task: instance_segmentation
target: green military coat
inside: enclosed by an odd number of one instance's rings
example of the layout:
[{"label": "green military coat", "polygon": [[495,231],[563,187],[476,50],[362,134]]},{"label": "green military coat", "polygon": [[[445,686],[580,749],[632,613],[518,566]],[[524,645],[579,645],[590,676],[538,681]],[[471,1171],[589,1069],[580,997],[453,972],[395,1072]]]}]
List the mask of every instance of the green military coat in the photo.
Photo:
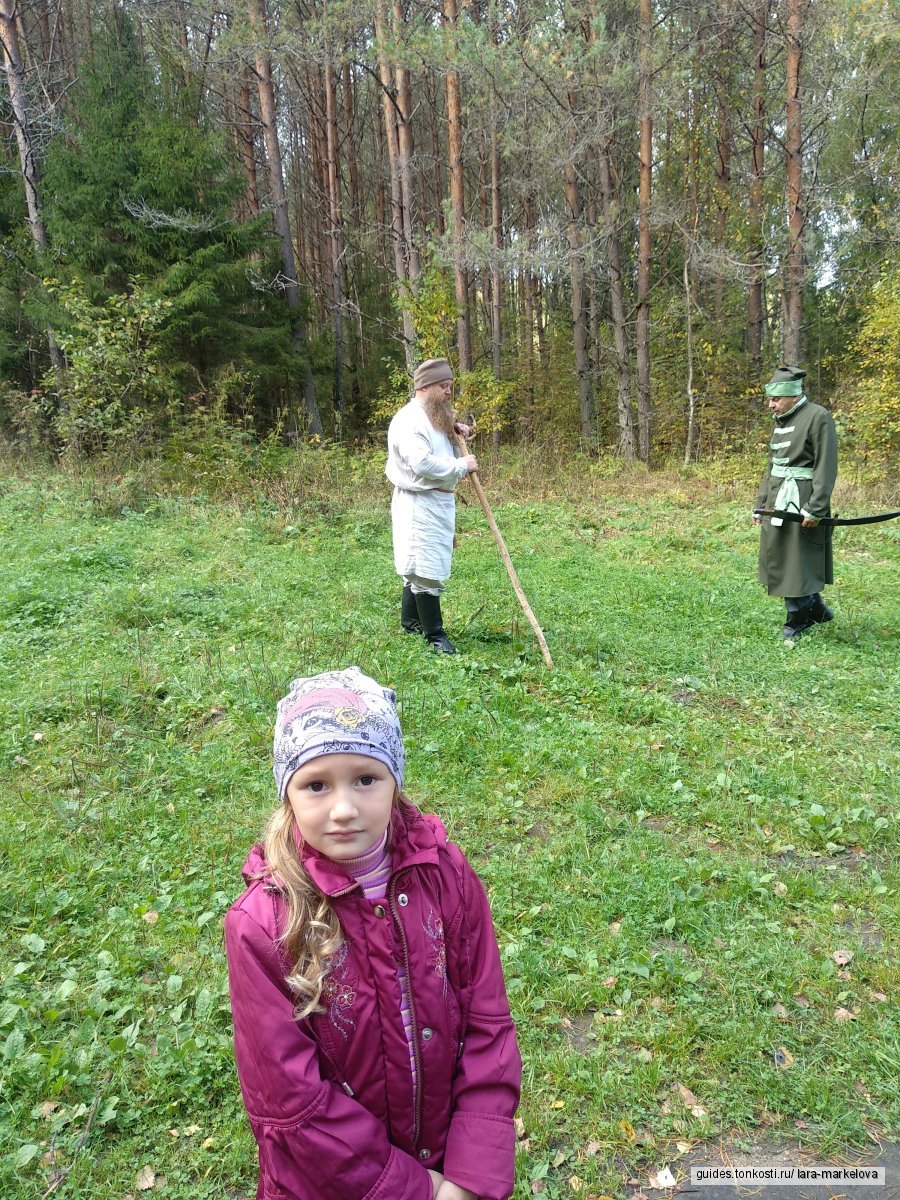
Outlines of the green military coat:
[{"label": "green military coat", "polygon": [[[830,501],[837,474],[837,440],[834,422],[829,412],[817,404],[807,402],[788,414],[776,417],[770,443],[769,463],[760,485],[755,508],[772,509],[784,479],[771,474],[775,462],[790,468],[812,468],[812,479],[798,479],[799,508],[812,516],[820,518],[830,515]],[[832,527],[803,528],[799,523],[786,521],[780,526],[773,526],[769,517],[762,518],[759,560],[759,580],[771,596],[798,597],[814,594],[833,581]]]}]

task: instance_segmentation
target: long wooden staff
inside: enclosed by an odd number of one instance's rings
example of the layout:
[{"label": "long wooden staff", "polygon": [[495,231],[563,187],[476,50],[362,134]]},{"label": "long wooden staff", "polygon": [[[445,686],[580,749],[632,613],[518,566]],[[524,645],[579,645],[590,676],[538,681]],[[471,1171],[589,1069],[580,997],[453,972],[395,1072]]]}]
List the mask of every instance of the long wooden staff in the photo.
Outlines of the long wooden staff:
[{"label": "long wooden staff", "polygon": [[[498,527],[477,471],[469,473],[468,477],[471,481],[480,501],[490,529],[498,546],[515,593],[540,645],[544,659],[548,667],[553,668],[554,664],[545,638],[522,587],[501,533]],[[465,456],[469,454],[466,441],[454,430],[454,439]]]}]

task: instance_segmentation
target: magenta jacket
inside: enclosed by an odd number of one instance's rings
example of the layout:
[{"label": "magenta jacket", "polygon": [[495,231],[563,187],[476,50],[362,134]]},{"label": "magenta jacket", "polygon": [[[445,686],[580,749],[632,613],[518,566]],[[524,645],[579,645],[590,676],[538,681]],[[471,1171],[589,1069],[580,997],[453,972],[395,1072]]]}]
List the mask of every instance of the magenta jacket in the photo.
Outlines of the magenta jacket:
[{"label": "magenta jacket", "polygon": [[[237,1066],[245,1106],[258,1144],[260,1172],[257,1200],[433,1200],[429,1167],[486,1200],[506,1200],[513,1191],[515,1139],[513,1119],[519,1100],[521,1065],[487,898],[476,874],[437,818],[408,806],[394,817],[391,836],[393,866],[385,904],[370,902],[343,867],[306,847],[302,860],[317,886],[331,897],[346,937],[327,978],[321,1001],[325,1011],[298,1022],[293,1016],[294,1001],[284,978],[290,969],[278,942],[285,902],[269,876],[259,846],[252,850],[243,871],[249,887],[226,914],[225,927]],[[403,1030],[397,965],[407,963],[418,1083],[413,1088],[409,1044]]]}]

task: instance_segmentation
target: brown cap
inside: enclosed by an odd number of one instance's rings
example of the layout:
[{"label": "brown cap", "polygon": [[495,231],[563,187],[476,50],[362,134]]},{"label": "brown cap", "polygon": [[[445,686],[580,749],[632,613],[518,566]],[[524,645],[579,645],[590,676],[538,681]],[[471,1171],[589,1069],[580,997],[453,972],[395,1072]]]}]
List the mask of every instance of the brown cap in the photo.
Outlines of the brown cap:
[{"label": "brown cap", "polygon": [[413,382],[415,390],[424,390],[434,384],[453,380],[453,372],[447,359],[443,358],[425,360],[417,367],[413,376]]}]

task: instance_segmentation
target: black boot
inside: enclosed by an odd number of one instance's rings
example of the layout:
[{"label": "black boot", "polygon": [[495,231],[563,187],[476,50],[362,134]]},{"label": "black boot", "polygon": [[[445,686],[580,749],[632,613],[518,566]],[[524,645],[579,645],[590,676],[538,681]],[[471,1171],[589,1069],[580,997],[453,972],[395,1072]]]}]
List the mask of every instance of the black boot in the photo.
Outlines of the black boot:
[{"label": "black boot", "polygon": [[440,597],[423,592],[415,595],[419,620],[426,638],[428,642],[437,653],[450,655],[456,653],[455,648],[449,640],[444,630],[442,619]]},{"label": "black boot", "polygon": [[410,586],[406,585],[403,589],[401,604],[401,623],[405,633],[416,634],[422,634],[424,631],[418,615],[418,609],[415,596]]},{"label": "black boot", "polygon": [[[786,601],[787,613],[787,619],[782,630],[782,636],[785,641],[792,641],[798,639],[817,622],[813,614],[815,609],[815,596],[800,607],[788,606]],[[792,601],[790,605],[796,605],[798,601]]]},{"label": "black boot", "polygon": [[832,611],[823,600],[820,593],[816,593],[810,607],[810,618],[812,623],[825,623],[831,621],[834,615]]}]

